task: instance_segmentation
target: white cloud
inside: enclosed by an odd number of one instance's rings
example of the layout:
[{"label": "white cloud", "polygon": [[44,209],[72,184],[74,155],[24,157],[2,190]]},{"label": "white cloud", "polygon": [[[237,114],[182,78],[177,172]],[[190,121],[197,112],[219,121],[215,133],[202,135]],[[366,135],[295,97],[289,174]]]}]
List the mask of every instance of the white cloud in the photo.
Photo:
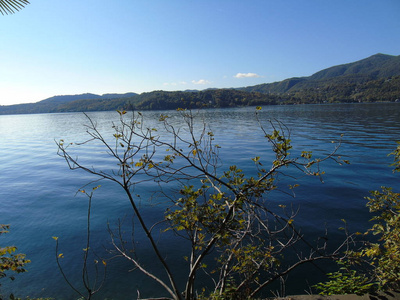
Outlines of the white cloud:
[{"label": "white cloud", "polygon": [[210,82],[210,81],[202,79],[201,79],[197,81],[196,80],[192,80],[192,83],[195,84],[200,85],[209,84]]},{"label": "white cloud", "polygon": [[233,77],[238,78],[257,78],[261,77],[261,76],[255,73],[238,73]]},{"label": "white cloud", "polygon": [[163,83],[164,86],[175,86],[182,85],[186,85],[187,83],[183,81],[179,82],[172,82],[168,83],[168,82]]}]

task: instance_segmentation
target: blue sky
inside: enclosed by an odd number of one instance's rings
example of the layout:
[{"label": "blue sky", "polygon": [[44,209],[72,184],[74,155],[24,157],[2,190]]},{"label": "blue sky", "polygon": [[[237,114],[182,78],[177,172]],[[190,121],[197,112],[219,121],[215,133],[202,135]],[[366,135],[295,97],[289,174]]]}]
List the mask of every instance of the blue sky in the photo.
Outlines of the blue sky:
[{"label": "blue sky", "polygon": [[277,81],[296,76],[308,76],[322,69],[335,65],[356,61],[378,53],[400,55],[400,0],[177,0],[30,0],[31,4],[15,14],[0,16],[0,105],[39,101],[55,95],[88,93],[102,94],[106,93],[147,92],[155,90],[175,90],[240,87]]}]

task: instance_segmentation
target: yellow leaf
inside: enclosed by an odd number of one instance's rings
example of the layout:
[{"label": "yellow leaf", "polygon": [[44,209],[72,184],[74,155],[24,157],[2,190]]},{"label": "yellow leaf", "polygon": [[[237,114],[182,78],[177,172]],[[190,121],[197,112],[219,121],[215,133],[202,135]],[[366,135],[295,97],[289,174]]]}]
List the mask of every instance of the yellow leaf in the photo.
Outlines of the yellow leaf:
[{"label": "yellow leaf", "polygon": [[52,238],[57,241],[58,239],[58,237],[54,236]]},{"label": "yellow leaf", "polygon": [[107,264],[105,260],[102,260],[103,265],[106,266]]},{"label": "yellow leaf", "polygon": [[64,258],[63,252],[62,254],[61,252],[58,256],[58,258]]},{"label": "yellow leaf", "polygon": [[195,157],[197,153],[197,150],[193,150],[192,152]]}]

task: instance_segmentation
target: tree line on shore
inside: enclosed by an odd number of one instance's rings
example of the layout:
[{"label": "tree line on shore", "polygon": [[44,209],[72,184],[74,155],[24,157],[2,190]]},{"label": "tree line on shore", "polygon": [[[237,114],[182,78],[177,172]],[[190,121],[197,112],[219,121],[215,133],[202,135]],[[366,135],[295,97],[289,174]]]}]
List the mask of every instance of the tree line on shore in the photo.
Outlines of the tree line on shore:
[{"label": "tree line on shore", "polygon": [[334,79],[323,80],[313,86],[284,93],[264,93],[256,91],[249,91],[234,89],[212,89],[201,91],[155,91],[132,96],[109,99],[102,98],[88,99],[82,99],[61,103],[54,101],[43,101],[36,103],[5,106],[0,106],[0,114],[58,113],[65,112],[107,111],[118,110],[165,110],[181,108],[192,109],[238,107],[264,105],[320,104],[325,103],[352,103],[365,102],[400,101],[400,75],[389,78],[372,79],[364,77],[350,75]]},{"label": "tree line on shore", "polygon": [[282,81],[240,88],[214,89],[187,91],[155,91],[139,94],[132,93],[120,94],[107,94],[103,95],[87,94],[67,96],[56,96],[34,103],[0,106],[0,114],[18,114],[41,113],[74,112],[124,110],[165,110],[181,108],[189,109],[238,107],[264,105],[317,104],[326,103],[352,103],[363,102],[400,101],[400,56],[396,56],[381,54],[377,54],[365,59],[351,63],[327,68],[307,77],[298,77],[286,79]]}]

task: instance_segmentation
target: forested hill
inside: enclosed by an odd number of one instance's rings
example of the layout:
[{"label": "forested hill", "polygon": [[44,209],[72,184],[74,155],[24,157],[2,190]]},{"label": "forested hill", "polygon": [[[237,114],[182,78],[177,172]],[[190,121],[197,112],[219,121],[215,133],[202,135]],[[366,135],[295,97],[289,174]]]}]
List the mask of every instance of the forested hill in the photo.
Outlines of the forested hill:
[{"label": "forested hill", "polygon": [[133,93],[121,94],[107,94],[103,95],[87,94],[63,96],[55,96],[35,103],[4,106],[0,106],[0,114],[17,114],[88,111],[100,111],[122,109],[151,110],[158,109],[232,107],[240,106],[286,104],[314,103],[355,102],[390,101],[397,101],[400,97],[400,56],[394,56],[382,54],[376,54],[366,59],[325,69],[318,72],[308,77],[291,78],[278,82],[234,89],[211,89],[200,91],[176,91],[172,92],[160,91],[138,94]]},{"label": "forested hill", "polygon": [[[320,71],[308,77],[297,77],[291,78],[278,82],[263,84],[248,87],[240,88],[240,90],[251,92],[272,93],[277,94],[292,93],[312,89],[323,89],[329,86],[332,88],[338,87],[341,91],[346,83],[353,85],[360,85],[360,87],[370,81],[374,81],[382,79],[389,79],[395,77],[400,76],[400,56],[396,56],[381,54],[377,54],[367,58],[351,63],[331,67]],[[346,93],[341,96],[351,101]],[[341,94],[338,91],[338,98]]]},{"label": "forested hill", "polygon": [[54,96],[35,103],[20,104],[14,105],[4,106],[0,106],[0,114],[19,114],[42,113],[48,113],[61,112],[62,107],[76,101],[88,101],[90,102],[95,100],[101,102],[106,103],[135,96],[137,93],[115,94],[109,94],[99,95],[88,93],[84,94],[74,95],[68,95]]},{"label": "forested hill", "polygon": [[70,102],[77,100],[90,100],[99,99],[108,100],[112,99],[121,98],[131,97],[138,94],[134,93],[118,94],[107,94],[99,95],[88,93],[84,94],[76,95],[70,95],[54,96],[50,98],[48,98],[37,103],[53,103],[62,104]]}]

